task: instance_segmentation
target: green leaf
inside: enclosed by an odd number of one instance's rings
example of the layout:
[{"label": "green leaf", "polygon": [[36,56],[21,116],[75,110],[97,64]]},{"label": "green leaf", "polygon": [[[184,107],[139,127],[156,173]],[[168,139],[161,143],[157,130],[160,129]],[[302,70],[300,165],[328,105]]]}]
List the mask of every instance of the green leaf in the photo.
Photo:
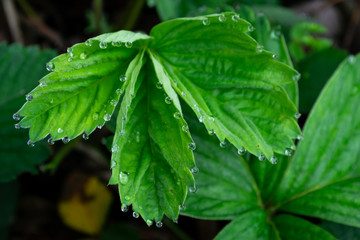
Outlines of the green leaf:
[{"label": "green leaf", "polygon": [[[304,134],[305,139],[301,141],[281,184],[277,194],[275,207],[296,213],[323,218],[340,223],[356,226],[360,226],[360,220],[359,216],[360,202],[354,198],[358,199],[359,186],[358,181],[360,174],[360,167],[357,163],[360,155],[360,107],[358,103],[360,99],[360,55],[355,57],[351,56],[343,62],[326,85],[314,107],[305,125]],[[335,202],[333,198],[342,200]]]},{"label": "green leaf", "polygon": [[[141,74],[136,82],[139,72],[138,66],[141,67],[142,55],[139,54],[135,59],[134,65],[130,64],[128,71],[130,75],[129,83],[125,90],[125,94],[117,120],[117,130],[113,141],[112,158],[113,173],[110,183],[118,183],[123,209],[133,203],[133,211],[141,214],[148,225],[152,225],[152,220],[159,222],[165,213],[170,219],[176,220],[179,213],[179,206],[186,200],[187,188],[195,185],[190,169],[195,167],[192,150],[187,147],[193,142],[188,132],[183,132],[182,127],[187,125],[173,104],[166,104],[163,90],[155,88],[158,81],[150,64],[146,66],[146,74]],[[137,95],[133,100],[132,94]]]},{"label": "green leaf", "polygon": [[15,129],[13,115],[19,108],[23,102],[25,93],[35,86],[37,80],[45,74],[45,62],[56,54],[52,51],[48,50],[42,51],[35,47],[24,48],[19,45],[13,45],[7,46],[6,42],[0,45],[0,80],[1,84],[0,93],[0,138],[1,142],[0,151],[0,181],[7,181],[11,180],[24,171],[35,173],[37,172],[35,166],[43,161],[49,156],[49,152],[47,148],[44,144],[40,144],[33,148],[27,146],[26,141],[28,137],[28,133],[22,129]]},{"label": "green leaf", "polygon": [[[155,66],[158,72],[164,73],[159,79],[168,78],[172,87],[193,109],[200,121],[204,123],[208,131],[214,131],[221,142],[227,139],[239,149],[244,147],[250,152],[258,156],[263,154],[269,159],[277,152],[283,154],[286,148],[293,146],[293,139],[297,137],[300,131],[295,118],[296,108],[280,85],[291,82],[298,73],[289,67],[273,59],[271,53],[265,51],[257,52],[258,44],[246,34],[251,25],[241,19],[232,20],[232,13],[193,18],[173,20],[158,25],[151,30],[151,35],[156,39],[151,46],[154,50],[151,56],[154,62],[159,62]],[[168,95],[173,94],[167,91]],[[201,23],[205,21],[205,26]]]},{"label": "green leaf", "polygon": [[331,222],[325,221],[321,223],[320,226],[330,233],[334,235],[338,240],[356,240],[360,239],[360,229],[358,228],[348,226]]},{"label": "green leaf", "polygon": [[[114,34],[104,34],[89,40],[85,43],[77,44],[68,49],[68,53],[60,55],[51,61],[48,66],[52,72],[39,81],[44,85],[36,88],[30,93],[33,98],[33,100],[26,103],[18,113],[24,117],[20,123],[22,127],[30,127],[30,140],[34,142],[46,137],[50,132],[52,140],[56,140],[63,139],[65,142],[74,138],[83,133],[90,134],[97,126],[102,127],[105,122],[109,120],[120,97],[120,93],[124,82],[126,78],[125,73],[128,65],[137,52],[140,47],[146,44],[146,40],[150,40],[147,35],[125,31],[121,31]],[[133,48],[118,47],[123,44]]]},{"label": "green leaf", "polygon": [[[256,18],[254,13],[250,8],[246,6],[242,6],[238,11],[243,18],[248,19],[249,22],[253,24],[256,30],[250,34],[259,44],[263,46],[265,50],[269,51],[275,54],[279,61],[291,67],[293,67],[286,44],[284,37],[279,26],[272,28],[270,23],[268,19],[262,14],[258,14]],[[283,86],[293,103],[298,107],[298,90],[297,81],[293,81],[282,85]],[[300,78],[300,75],[294,79]]]},{"label": "green leaf", "polygon": [[204,127],[198,128],[194,120],[189,119],[190,129],[197,146],[195,153],[196,160],[199,171],[195,176],[198,189],[195,194],[190,194],[187,199],[185,204],[185,208],[182,214],[193,217],[209,219],[233,219],[247,211],[257,208],[262,204],[259,198],[259,192],[244,159],[236,155],[239,155],[229,150],[230,146],[224,149],[220,148],[215,136],[210,137],[204,130]]},{"label": "green leaf", "polygon": [[299,81],[300,101],[300,112],[304,113],[308,113],[311,109],[322,89],[328,80],[342,61],[343,61],[347,55],[345,51],[335,48],[329,48],[324,50],[311,53],[298,63],[296,67],[302,76],[301,81]]},{"label": "green leaf", "polygon": [[274,220],[276,227],[279,231],[282,240],[311,240],[315,239],[320,240],[333,240],[337,239],[332,236],[332,235],[321,228],[307,221],[297,217],[285,214],[282,214],[275,217]]},{"label": "green leaf", "polygon": [[254,210],[246,212],[241,215],[234,220],[229,224],[217,235],[215,239],[218,240],[246,239],[251,240],[280,239],[276,230],[271,223],[269,224],[267,220],[267,213],[260,209],[254,209]]}]

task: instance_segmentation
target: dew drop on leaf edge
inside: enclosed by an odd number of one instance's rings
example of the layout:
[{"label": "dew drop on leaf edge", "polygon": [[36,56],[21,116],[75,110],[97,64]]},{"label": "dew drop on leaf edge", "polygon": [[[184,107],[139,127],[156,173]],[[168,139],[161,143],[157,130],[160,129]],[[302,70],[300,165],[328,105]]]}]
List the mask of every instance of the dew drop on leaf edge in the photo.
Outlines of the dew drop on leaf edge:
[{"label": "dew drop on leaf edge", "polygon": [[127,212],[128,210],[128,206],[126,204],[122,204],[121,207],[121,211],[123,212]]},{"label": "dew drop on leaf edge", "polygon": [[193,186],[189,187],[189,192],[192,193],[196,193],[197,189],[197,187],[196,186]]},{"label": "dew drop on leaf edge", "polygon": [[242,148],[238,149],[238,154],[240,155],[244,155],[246,153],[246,149],[244,147],[240,147]]},{"label": "dew drop on leaf edge", "polygon": [[33,96],[31,94],[27,94],[26,97],[26,101],[32,101],[33,100]]},{"label": "dew drop on leaf edge", "polygon": [[149,227],[150,226],[153,224],[153,221],[149,219],[147,221],[146,219],[146,223]]},{"label": "dew drop on leaf edge", "polygon": [[65,138],[62,138],[62,142],[65,144],[66,144],[71,140],[67,137],[63,137]]},{"label": "dew drop on leaf edge", "polygon": [[49,138],[47,141],[49,145],[54,145],[55,143],[52,138]]},{"label": "dew drop on leaf edge", "polygon": [[158,221],[157,223],[156,221],[156,226],[157,228],[161,228],[163,225],[164,224],[160,221]]},{"label": "dew drop on leaf edge", "polygon": [[105,121],[110,121],[111,117],[111,115],[109,114],[105,114],[103,118]]},{"label": "dew drop on leaf edge", "polygon": [[18,113],[14,113],[13,115],[13,119],[16,121],[20,120],[20,115]]},{"label": "dew drop on leaf edge", "polygon": [[36,145],[30,140],[28,140],[27,144],[29,147],[33,147]]},{"label": "dew drop on leaf edge", "polygon": [[206,26],[210,24],[210,20],[207,18],[205,18],[205,20],[204,18],[202,22],[204,26]]},{"label": "dew drop on leaf edge", "polygon": [[50,62],[47,63],[46,66],[47,71],[51,72],[54,71],[55,67],[54,63],[50,61]]},{"label": "dew drop on leaf edge", "polygon": [[193,142],[192,142],[188,144],[188,148],[193,151],[196,149],[196,144]]},{"label": "dew drop on leaf edge", "polygon": [[129,174],[125,172],[120,172],[119,179],[120,183],[123,184],[127,184],[129,179]]},{"label": "dew drop on leaf edge", "polygon": [[139,218],[139,213],[136,212],[132,212],[134,213],[132,214],[134,218]]}]

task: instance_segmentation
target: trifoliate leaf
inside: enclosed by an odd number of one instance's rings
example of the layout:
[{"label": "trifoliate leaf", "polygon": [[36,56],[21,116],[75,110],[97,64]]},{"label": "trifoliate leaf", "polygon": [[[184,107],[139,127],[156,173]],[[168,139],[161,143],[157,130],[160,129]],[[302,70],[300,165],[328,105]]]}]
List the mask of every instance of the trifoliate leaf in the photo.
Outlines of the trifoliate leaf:
[{"label": "trifoliate leaf", "polygon": [[[3,42],[0,46],[0,81],[1,85],[0,92],[0,138],[1,142],[0,151],[0,181],[8,181],[13,179],[19,174],[25,171],[36,173],[35,166],[45,160],[49,155],[49,151],[44,144],[39,144],[35,147],[31,147],[27,146],[26,142],[28,138],[28,133],[23,129],[14,129],[21,126],[14,120],[19,120],[19,116],[16,112],[24,101],[26,92],[30,90],[36,85],[38,79],[42,77],[45,73],[45,63],[56,54],[49,50],[41,51],[36,47],[32,47],[24,48],[19,45],[8,45]],[[31,142],[28,143],[32,146]]]},{"label": "trifoliate leaf", "polygon": [[50,133],[53,140],[62,139],[66,142],[84,132],[89,135],[97,126],[101,127],[105,121],[109,121],[119,100],[121,101],[112,148],[112,163],[113,173],[110,183],[119,184],[120,195],[124,212],[132,203],[135,217],[140,213],[149,225],[161,221],[164,214],[176,221],[179,211],[179,206],[183,204],[188,191],[194,191],[194,180],[190,169],[196,168],[192,152],[196,147],[191,138],[187,124],[184,119],[179,97],[192,107],[201,122],[205,123],[208,132],[214,132],[223,144],[226,138],[239,149],[245,148],[250,152],[259,156],[265,156],[270,159],[275,152],[284,154],[284,149],[293,146],[293,140],[300,132],[294,116],[297,111],[282,85],[293,82],[297,72],[272,57],[272,53],[257,50],[259,45],[246,32],[252,30],[252,26],[232,13],[226,13],[201,17],[180,19],[162,23],[153,29],[150,36],[144,34],[125,31],[109,34],[104,34],[69,48],[68,52],[52,60],[48,65],[48,70],[53,71],[41,80],[42,85],[32,91],[28,101],[19,112],[22,117],[21,126],[30,127],[30,140],[35,141],[40,140]]}]

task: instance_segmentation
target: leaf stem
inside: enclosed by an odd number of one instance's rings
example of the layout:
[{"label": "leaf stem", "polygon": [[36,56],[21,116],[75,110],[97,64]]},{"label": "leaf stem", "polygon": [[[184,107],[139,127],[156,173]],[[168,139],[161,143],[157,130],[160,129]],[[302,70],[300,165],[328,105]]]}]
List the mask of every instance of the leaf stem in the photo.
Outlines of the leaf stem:
[{"label": "leaf stem", "polygon": [[58,167],[58,166],[62,161],[64,157],[66,157],[69,152],[79,143],[81,138],[77,138],[71,141],[66,145],[60,149],[60,150],[55,156],[51,162],[41,167],[42,172],[43,171],[47,171],[50,170],[51,174],[53,174],[56,170]]},{"label": "leaf stem", "polygon": [[184,240],[191,240],[191,238],[180,228],[179,228],[177,224],[175,224],[168,219],[169,218],[164,218],[164,223],[166,226],[168,228],[175,234],[177,235],[179,239]]}]

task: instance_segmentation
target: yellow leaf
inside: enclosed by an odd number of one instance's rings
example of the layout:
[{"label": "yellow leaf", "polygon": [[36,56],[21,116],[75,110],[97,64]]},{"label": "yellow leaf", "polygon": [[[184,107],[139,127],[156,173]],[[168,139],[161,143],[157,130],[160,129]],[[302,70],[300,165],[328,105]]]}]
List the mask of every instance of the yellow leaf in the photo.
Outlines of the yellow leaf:
[{"label": "yellow leaf", "polygon": [[112,200],[112,196],[108,189],[94,176],[89,177],[79,174],[72,174],[69,178],[65,187],[65,190],[62,196],[63,200],[60,201],[58,205],[59,214],[66,225],[78,231],[89,234],[97,234],[99,233],[106,218],[106,216]]}]

